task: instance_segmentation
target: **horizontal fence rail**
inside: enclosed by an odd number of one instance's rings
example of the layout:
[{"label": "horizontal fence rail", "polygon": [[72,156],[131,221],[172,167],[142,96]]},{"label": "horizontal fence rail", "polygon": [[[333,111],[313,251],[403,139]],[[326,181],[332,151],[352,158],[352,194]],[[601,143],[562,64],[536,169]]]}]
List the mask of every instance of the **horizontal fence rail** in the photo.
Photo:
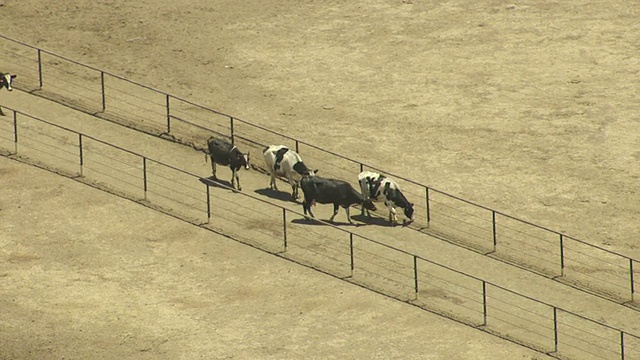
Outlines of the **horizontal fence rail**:
[{"label": "horizontal fence rail", "polygon": [[199,176],[96,138],[10,108],[13,116],[0,119],[0,150],[4,153],[141,203],[202,227],[228,234],[242,242],[378,292],[558,358],[640,359],[640,337],[617,328],[527,296],[422,257],[320,220],[313,220],[324,226],[311,226],[301,213],[287,209],[257,196],[241,192],[233,192],[228,186],[203,184]]},{"label": "horizontal fence rail", "polygon": [[592,292],[618,302],[638,305],[635,297],[636,279],[634,269],[638,260],[537,225],[472,202],[339,154],[193,102],[22,42],[0,35],[1,45],[10,48],[2,53],[12,54],[5,64],[20,74],[17,87],[57,101],[75,108],[142,131],[166,137],[204,151],[204,147],[209,136],[228,137],[234,144],[258,154],[269,144],[283,144],[303,154],[305,161],[323,172],[328,177],[355,179],[355,174],[364,170],[376,171],[394,178],[401,186],[406,196],[414,202],[418,218],[412,228],[539,273],[580,289]]}]

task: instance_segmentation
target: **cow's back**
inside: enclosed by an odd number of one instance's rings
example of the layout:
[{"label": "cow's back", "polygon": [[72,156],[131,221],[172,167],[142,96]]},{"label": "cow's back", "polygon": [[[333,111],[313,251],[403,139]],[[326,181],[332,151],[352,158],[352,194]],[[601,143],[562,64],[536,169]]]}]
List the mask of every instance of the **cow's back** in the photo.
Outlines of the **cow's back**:
[{"label": "cow's back", "polygon": [[309,201],[313,200],[319,203],[326,204],[330,203],[344,205],[350,203],[358,202],[361,196],[348,182],[336,179],[327,179],[316,176],[304,176],[300,183],[306,198]]},{"label": "cow's back", "polygon": [[269,171],[275,171],[275,165],[277,153],[283,149],[286,149],[286,146],[282,145],[271,145],[264,149],[263,152],[264,157],[266,166]]},{"label": "cow's back", "polygon": [[209,153],[213,161],[219,164],[224,165],[229,165],[230,161],[230,153],[233,147],[233,145],[225,140],[211,137],[213,138],[209,138],[208,145]]},{"label": "cow's back", "polygon": [[285,153],[284,152],[281,162],[280,161],[279,173],[284,174],[290,175],[295,181],[300,181],[303,176],[308,175],[315,175],[315,173],[311,171],[306,166],[303,162],[299,154],[291,150]]},{"label": "cow's back", "polygon": [[377,200],[380,194],[380,189],[383,188],[383,184],[387,181],[392,181],[380,173],[368,171],[362,171],[358,176],[360,186],[362,195],[366,198],[370,198],[374,200]]},{"label": "cow's back", "polygon": [[265,149],[264,152],[265,160],[267,167],[277,175],[282,176],[287,176],[292,175],[295,181],[301,181],[301,176],[294,169],[295,165],[302,162],[300,156],[294,151],[289,149],[283,145],[272,145]]}]

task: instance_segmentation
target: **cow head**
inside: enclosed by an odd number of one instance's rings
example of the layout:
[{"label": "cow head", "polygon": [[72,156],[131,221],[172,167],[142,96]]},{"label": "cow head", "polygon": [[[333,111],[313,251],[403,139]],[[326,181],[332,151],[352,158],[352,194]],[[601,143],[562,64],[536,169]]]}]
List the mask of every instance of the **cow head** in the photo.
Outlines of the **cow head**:
[{"label": "cow head", "polygon": [[377,209],[375,205],[371,199],[365,199],[365,200],[362,205],[364,205],[362,206],[368,210],[373,211],[374,211]]},{"label": "cow head", "polygon": [[409,205],[408,206],[404,208],[404,213],[406,218],[409,219],[409,222],[413,222],[414,220],[414,212],[413,203],[409,203]]},{"label": "cow head", "polygon": [[0,88],[5,87],[6,87],[8,91],[12,91],[13,90],[12,86],[13,80],[18,76],[16,75],[4,74],[0,74]]}]

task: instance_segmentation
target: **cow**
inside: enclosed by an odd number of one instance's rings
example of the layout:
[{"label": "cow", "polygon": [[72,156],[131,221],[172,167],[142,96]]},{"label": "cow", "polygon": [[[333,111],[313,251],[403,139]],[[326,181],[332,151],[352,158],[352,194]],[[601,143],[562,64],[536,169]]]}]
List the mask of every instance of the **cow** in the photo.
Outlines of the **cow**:
[{"label": "cow", "polygon": [[[216,164],[224,165],[228,165],[232,172],[231,185],[235,190],[235,181],[237,181],[237,190],[241,191],[241,187],[238,172],[243,167],[248,170],[249,168],[249,153],[243,153],[234,145],[224,140],[213,137],[210,137],[208,141],[208,150],[211,161],[213,174],[213,178],[217,180],[216,173]],[[205,154],[205,161],[207,158]]]},{"label": "cow", "polygon": [[375,211],[376,207],[371,200],[366,198],[359,193],[348,183],[342,180],[321,178],[317,176],[304,176],[299,183],[304,195],[303,206],[303,211],[306,218],[307,210],[312,218],[316,218],[310,208],[317,203],[334,205],[334,211],[329,221],[333,221],[338,212],[339,206],[342,206],[345,210],[349,223],[353,224],[349,211],[350,205],[359,204],[369,210]]},{"label": "cow", "polygon": [[[358,176],[358,180],[360,184],[362,195],[366,198],[375,201],[384,201],[385,206],[389,209],[389,215],[388,220],[392,223],[398,223],[395,207],[403,208],[406,219],[402,220],[404,224],[414,221],[414,211],[413,204],[409,202],[400,189],[399,185],[394,181],[378,173],[367,171],[363,171]],[[370,218],[371,215],[368,209],[363,208],[362,213],[364,216],[365,210]]]},{"label": "cow", "polygon": [[274,190],[278,190],[276,184],[276,176],[282,176],[287,178],[292,188],[292,197],[294,201],[299,197],[298,193],[299,181],[304,176],[313,176],[319,171],[309,169],[302,160],[299,154],[283,145],[272,145],[265,148],[263,152],[267,168],[270,174],[270,182],[269,187]]},{"label": "cow", "polygon": [[[0,73],[0,89],[5,88],[7,88],[8,91],[12,91],[13,89],[12,85],[13,81],[17,76],[18,75],[12,75],[8,73]],[[0,108],[0,116],[5,116],[4,112],[3,112],[1,106]]]}]

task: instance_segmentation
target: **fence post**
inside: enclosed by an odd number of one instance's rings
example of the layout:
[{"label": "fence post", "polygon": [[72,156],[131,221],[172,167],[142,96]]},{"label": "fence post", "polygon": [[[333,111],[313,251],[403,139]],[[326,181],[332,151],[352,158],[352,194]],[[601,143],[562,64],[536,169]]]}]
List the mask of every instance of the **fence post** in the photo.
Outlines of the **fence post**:
[{"label": "fence post", "polygon": [[171,132],[171,126],[170,103],[170,95],[168,94],[166,94],[166,110],[167,128],[167,134],[170,134]]},{"label": "fence post", "polygon": [[283,235],[284,247],[284,251],[288,250],[287,249],[287,236],[286,217],[286,209],[284,208],[282,208],[283,220]]},{"label": "fence post", "polygon": [[418,299],[419,289],[418,273],[417,260],[417,256],[415,255],[413,256],[414,270],[414,279],[415,299],[416,300]]},{"label": "fence post", "polygon": [[78,133],[78,137],[79,143],[78,142],[79,150],[80,170],[80,176],[84,176],[83,171],[84,160],[83,151],[83,147],[82,134],[80,133]]},{"label": "fence post", "polygon": [[143,179],[144,195],[144,199],[147,200],[147,193],[148,189],[147,180],[147,161],[146,157],[143,157]]},{"label": "fence post", "polygon": [[620,333],[620,346],[621,356],[621,360],[624,360],[625,358],[625,353],[624,336],[624,331],[621,330]]},{"label": "fence post", "polygon": [[633,259],[631,258],[629,258],[629,270],[630,282],[631,302],[635,301],[634,300],[635,287],[634,282],[634,276],[633,263]]},{"label": "fence post", "polygon": [[37,48],[38,68],[39,84],[39,88],[42,89],[43,85],[42,63],[41,53],[41,49]]},{"label": "fence post", "polygon": [[230,134],[231,140],[231,142],[234,146],[235,142],[235,137],[234,122],[234,118],[231,116],[229,116],[230,122],[230,128],[231,136]]},{"label": "fence post", "polygon": [[349,276],[353,277],[354,267],[354,257],[353,238],[353,233],[350,232],[350,261],[351,275]]},{"label": "fence post", "polygon": [[208,184],[205,184],[206,188],[207,204],[207,224],[211,223],[210,222],[211,214],[210,193],[210,188]]},{"label": "fence post", "polygon": [[102,71],[100,72],[101,76],[101,87],[102,105],[102,111],[104,112],[106,109],[106,101],[105,84],[104,71]]},{"label": "fence post", "polygon": [[561,277],[564,277],[564,267],[565,269],[564,262],[564,238],[563,234],[561,234],[559,235],[560,239],[560,255]]},{"label": "fence post", "polygon": [[486,281],[483,280],[482,283],[483,304],[483,325],[481,326],[486,326],[487,324],[487,298],[486,285]]},{"label": "fence post", "polygon": [[13,116],[14,136],[14,151],[16,155],[18,152],[18,136],[17,117],[17,113],[14,109],[13,112]]},{"label": "fence post", "polygon": [[495,210],[492,210],[492,223],[493,243],[493,252],[495,252],[497,247],[497,238],[496,219],[496,214]]},{"label": "fence post", "polygon": [[557,309],[554,305],[553,310],[554,332],[554,350],[553,352],[557,353],[558,351],[558,328],[557,313]]},{"label": "fence post", "polygon": [[430,205],[429,188],[427,187],[425,187],[426,201],[426,210],[427,224],[431,223],[430,222]]}]

